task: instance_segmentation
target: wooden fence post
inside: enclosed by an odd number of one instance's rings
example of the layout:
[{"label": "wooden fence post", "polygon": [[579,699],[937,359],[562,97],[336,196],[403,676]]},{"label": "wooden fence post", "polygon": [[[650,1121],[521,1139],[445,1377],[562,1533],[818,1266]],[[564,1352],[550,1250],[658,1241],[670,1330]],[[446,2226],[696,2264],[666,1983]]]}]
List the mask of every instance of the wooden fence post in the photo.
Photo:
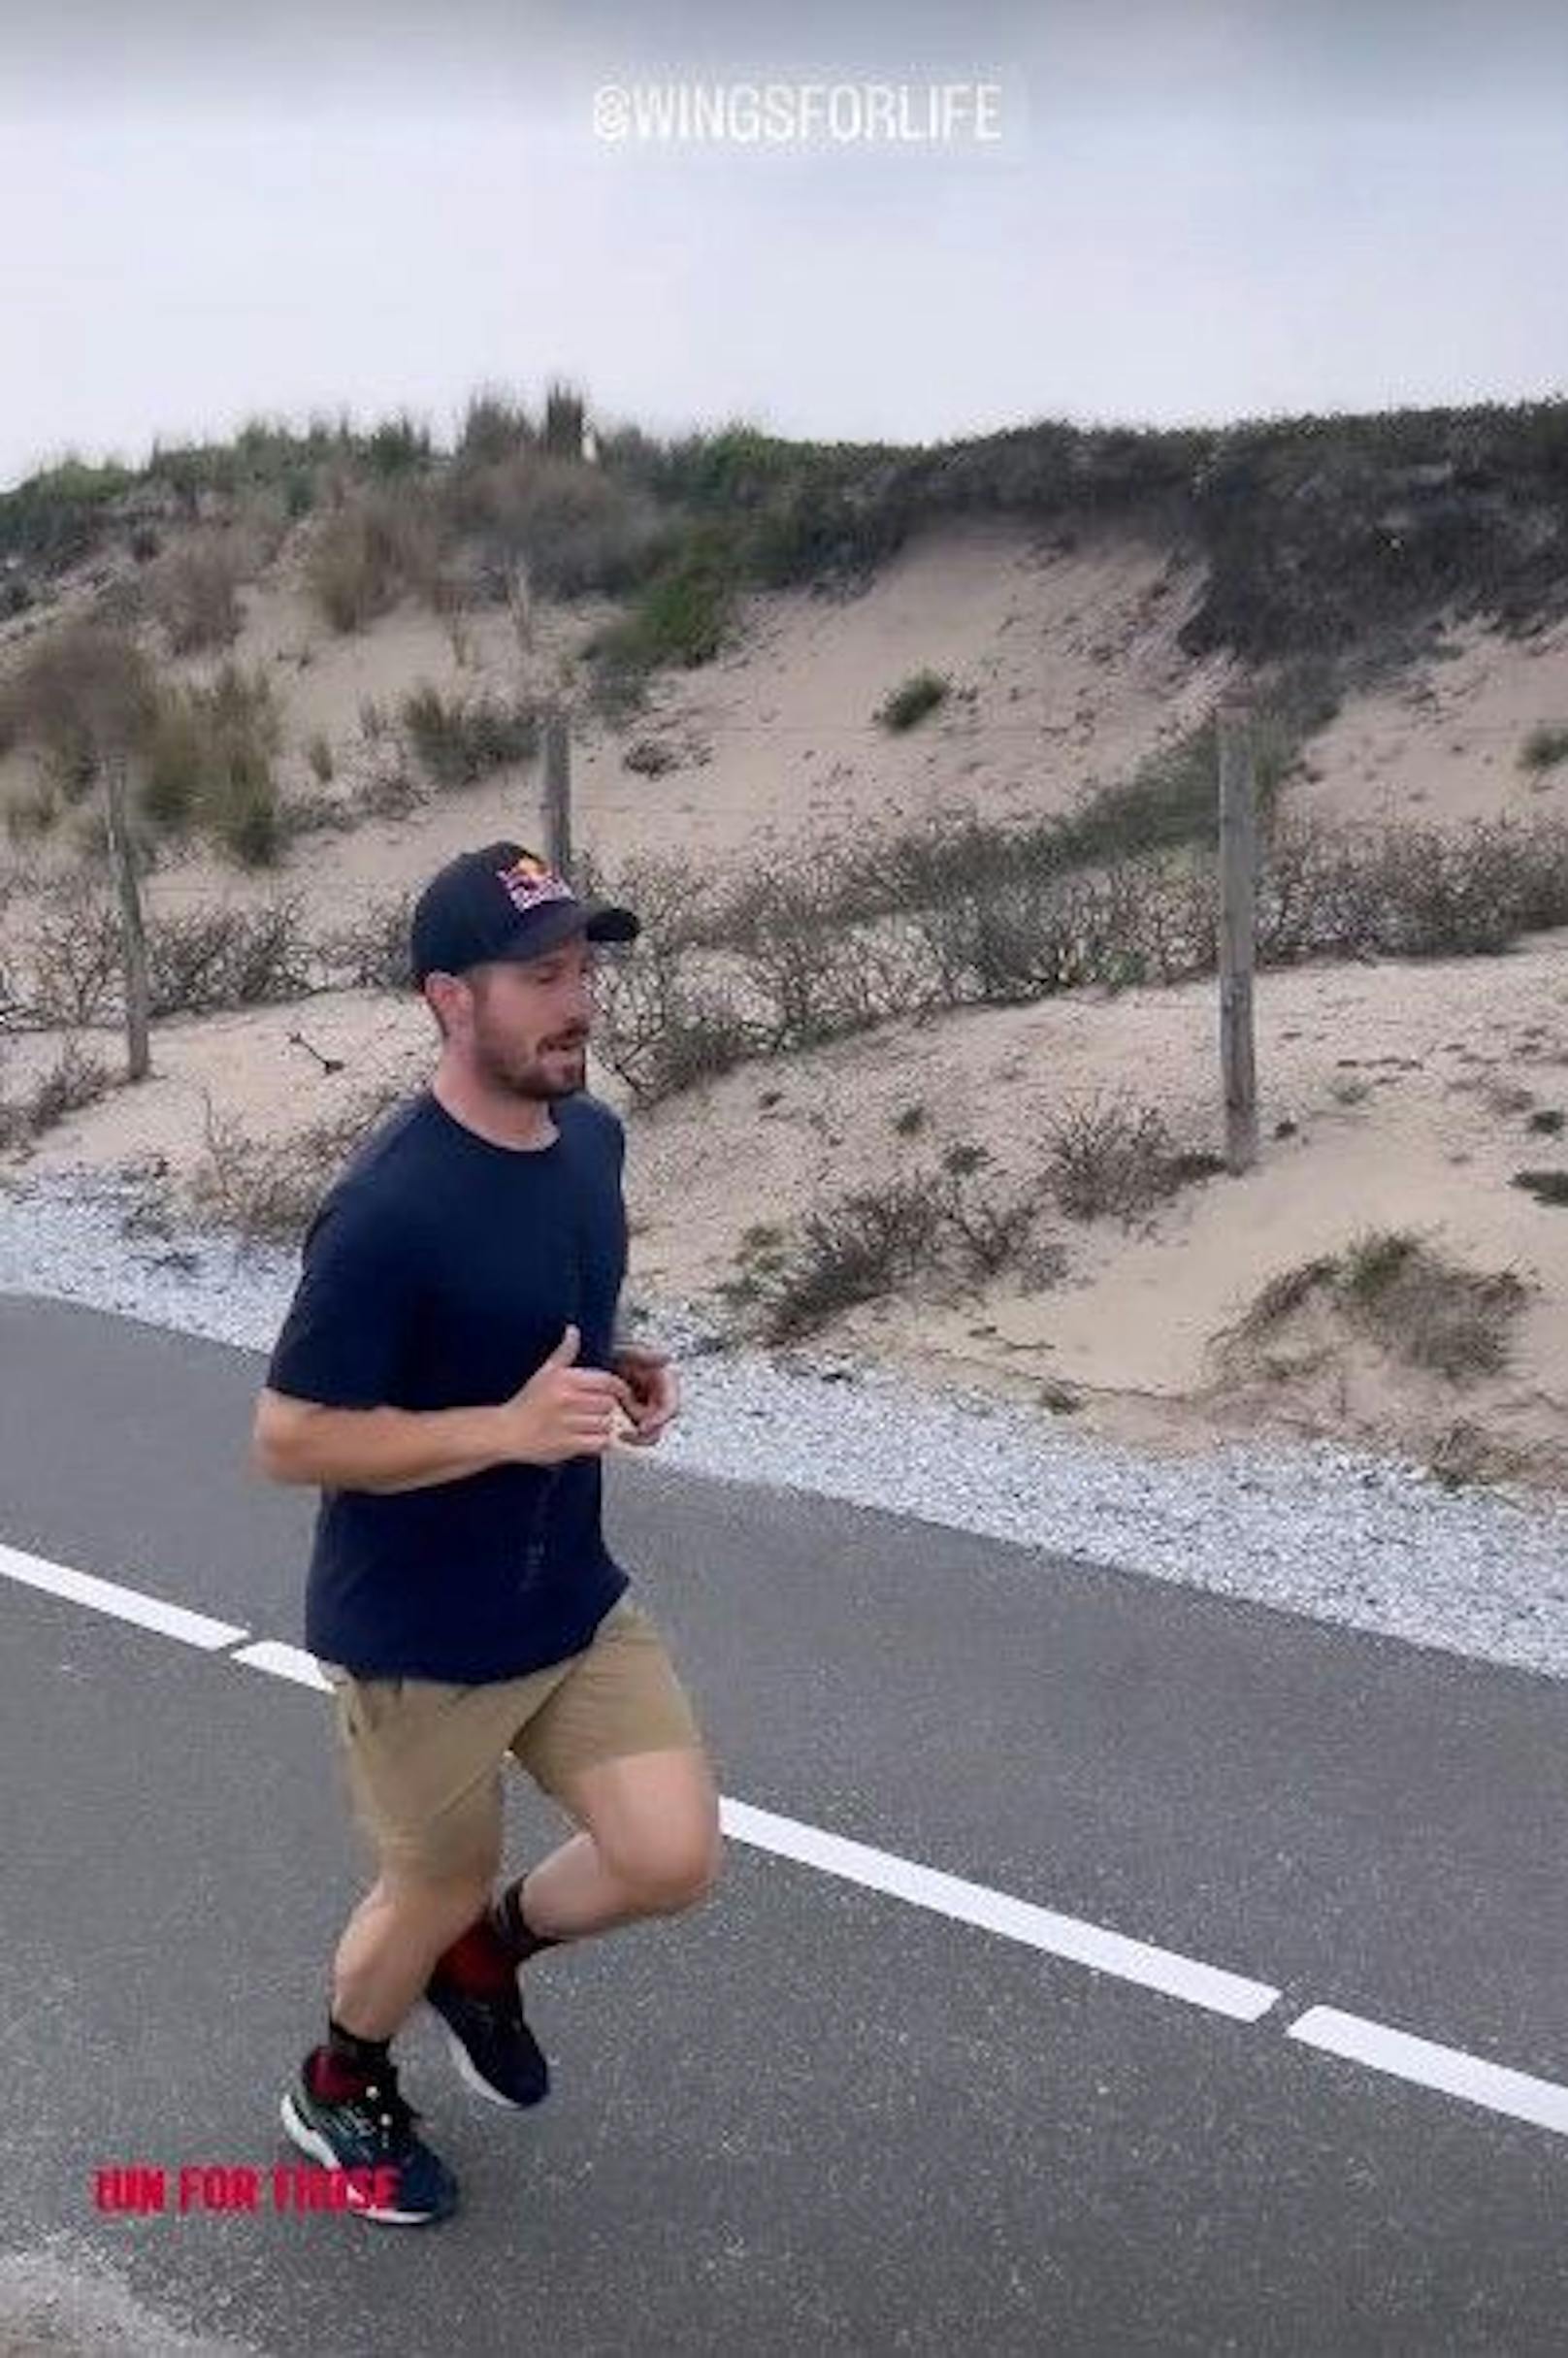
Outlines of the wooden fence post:
[{"label": "wooden fence post", "polygon": [[128,1077],[132,1082],[147,1078],[150,1068],[149,1027],[149,986],[145,926],[128,821],[126,782],[127,762],[123,753],[114,748],[103,758],[108,839],[121,914],[125,1014],[128,1055]]},{"label": "wooden fence post", "polygon": [[559,874],[569,871],[572,855],[571,764],[569,724],[565,707],[553,702],[544,717],[544,811],[547,862]]},{"label": "wooden fence post", "polygon": [[1249,716],[1239,704],[1223,704],[1217,717],[1219,770],[1220,997],[1222,1069],[1225,1111],[1227,1166],[1234,1175],[1250,1170],[1258,1160],[1258,1134],[1254,998],[1256,944],[1257,843],[1255,769]]}]

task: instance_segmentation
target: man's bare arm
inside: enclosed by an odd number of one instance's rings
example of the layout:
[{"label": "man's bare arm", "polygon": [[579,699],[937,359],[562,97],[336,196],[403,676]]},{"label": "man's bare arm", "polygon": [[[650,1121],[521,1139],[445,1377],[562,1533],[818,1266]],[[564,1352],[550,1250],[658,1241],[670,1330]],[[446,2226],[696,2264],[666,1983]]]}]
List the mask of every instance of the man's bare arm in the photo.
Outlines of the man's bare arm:
[{"label": "man's bare arm", "polygon": [[573,1366],[579,1336],[570,1326],[562,1342],[520,1392],[501,1404],[416,1412],[396,1408],[343,1409],[299,1400],[265,1387],[258,1402],[252,1436],[252,1462],[264,1477],[284,1484],[389,1494],[452,1482],[508,1463],[557,1464],[573,1456],[603,1454],[615,1435],[615,1407],[631,1412],[629,1388],[614,1374]]},{"label": "man's bare arm", "polygon": [[292,1485],[390,1493],[462,1479],[513,1460],[504,1441],[501,1409],[480,1407],[416,1413],[388,1407],[358,1410],[332,1408],[263,1390],[256,1408],[251,1454],[255,1469],[269,1480]]}]

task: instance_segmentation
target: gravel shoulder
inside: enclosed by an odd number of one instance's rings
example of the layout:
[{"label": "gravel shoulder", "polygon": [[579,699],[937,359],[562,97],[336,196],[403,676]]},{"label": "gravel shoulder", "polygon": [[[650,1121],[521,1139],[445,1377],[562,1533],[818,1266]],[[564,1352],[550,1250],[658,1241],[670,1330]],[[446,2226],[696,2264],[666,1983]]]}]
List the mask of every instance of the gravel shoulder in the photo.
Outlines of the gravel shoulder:
[{"label": "gravel shoulder", "polygon": [[[654,1459],[632,1458],[638,1479],[672,1480],[686,1473],[819,1493],[1067,1555],[1086,1562],[1228,1594],[1557,1678],[1568,1678],[1568,1506],[1525,1491],[1446,1490],[1422,1469],[1331,1445],[1250,1447],[1227,1443],[1205,1455],[1165,1459],[1063,1430],[1043,1413],[959,1390],[917,1390],[888,1370],[838,1359],[780,1360],[714,1349],[710,1333],[686,1307],[643,1299],[644,1325],[679,1356],[686,1409]],[[139,1232],[136,1191],[120,1181],[53,1175],[0,1195],[0,1291],[77,1300],[114,1314],[256,1350],[269,1349],[294,1285],[294,1255],[236,1248],[211,1236]]]}]

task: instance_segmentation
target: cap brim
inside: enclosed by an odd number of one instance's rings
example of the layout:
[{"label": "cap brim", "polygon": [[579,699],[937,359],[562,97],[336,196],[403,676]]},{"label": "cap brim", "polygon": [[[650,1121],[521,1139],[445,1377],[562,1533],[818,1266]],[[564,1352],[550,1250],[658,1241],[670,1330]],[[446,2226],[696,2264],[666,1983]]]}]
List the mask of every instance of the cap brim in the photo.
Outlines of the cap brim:
[{"label": "cap brim", "polygon": [[586,928],[589,937],[597,941],[623,943],[636,939],[640,933],[640,920],[629,909],[611,904],[595,902],[587,904],[590,912]]}]

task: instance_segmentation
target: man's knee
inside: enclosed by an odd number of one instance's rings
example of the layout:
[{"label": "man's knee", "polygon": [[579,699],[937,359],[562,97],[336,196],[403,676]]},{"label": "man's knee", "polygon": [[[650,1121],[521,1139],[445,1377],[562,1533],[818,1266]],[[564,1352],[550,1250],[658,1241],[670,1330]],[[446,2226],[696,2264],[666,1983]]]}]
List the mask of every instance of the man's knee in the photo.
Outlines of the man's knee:
[{"label": "man's knee", "polygon": [[662,1828],[657,1836],[646,1837],[615,1861],[615,1870],[641,1912],[650,1915],[676,1915],[698,1906],[710,1896],[722,1870],[723,1841],[716,1819]]},{"label": "man's knee", "polygon": [[411,1931],[416,1927],[434,1937],[454,1938],[482,1913],[489,1901],[494,1877],[474,1866],[438,1874],[390,1862],[383,1865],[374,1896],[386,1911]]}]

